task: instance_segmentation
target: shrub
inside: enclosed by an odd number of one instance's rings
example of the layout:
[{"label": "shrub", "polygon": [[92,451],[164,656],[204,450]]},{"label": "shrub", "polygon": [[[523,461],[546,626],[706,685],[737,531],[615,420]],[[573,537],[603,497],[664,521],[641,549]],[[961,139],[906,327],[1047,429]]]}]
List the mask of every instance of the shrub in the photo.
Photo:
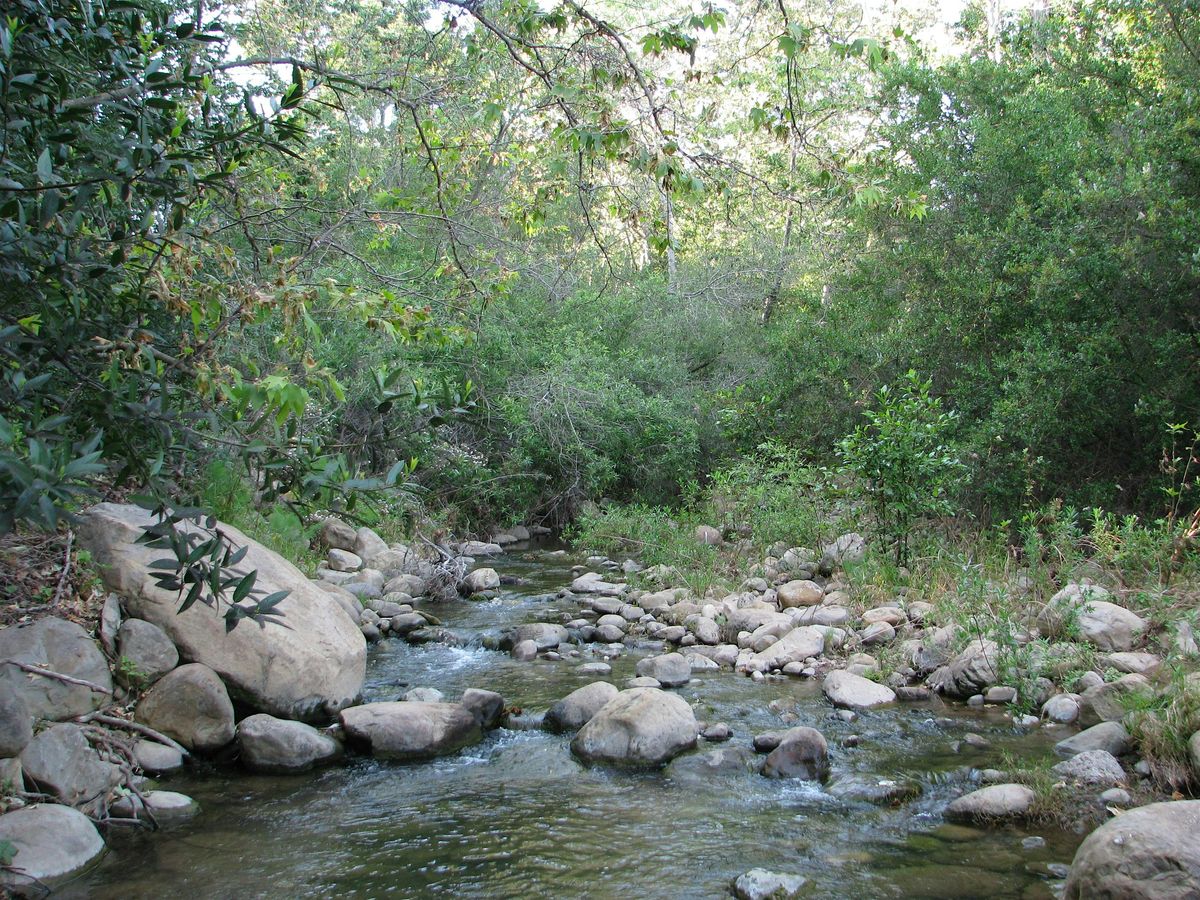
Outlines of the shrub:
[{"label": "shrub", "polygon": [[931,395],[931,381],[920,379],[911,369],[899,385],[881,387],[875,396],[876,407],[863,413],[867,421],[839,443],[839,452],[846,470],[861,479],[869,497],[880,536],[893,543],[897,562],[903,564],[907,562],[910,530],[924,518],[952,513],[951,492],[960,479],[964,467],[947,442],[956,418],[955,413],[942,410],[942,400]]}]

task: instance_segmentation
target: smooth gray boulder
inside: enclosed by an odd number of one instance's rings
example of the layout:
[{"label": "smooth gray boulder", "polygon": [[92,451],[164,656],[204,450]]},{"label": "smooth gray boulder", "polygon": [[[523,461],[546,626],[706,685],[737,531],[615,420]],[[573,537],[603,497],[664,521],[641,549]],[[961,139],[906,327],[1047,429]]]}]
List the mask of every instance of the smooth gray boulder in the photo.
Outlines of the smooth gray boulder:
[{"label": "smooth gray boulder", "polygon": [[122,623],[117,636],[117,651],[120,658],[127,660],[134,668],[134,672],[127,675],[135,675],[141,686],[152,684],[179,664],[179,657],[176,647],[164,631],[152,623],[142,619],[130,618]]},{"label": "smooth gray boulder", "polygon": [[367,566],[373,567],[376,557],[391,550],[389,546],[371,527],[364,526],[356,529],[354,545],[351,549],[362,561]]},{"label": "smooth gray boulder", "polygon": [[233,740],[235,732],[233,707],[224,685],[215,671],[201,664],[193,663],[175,669],[159,680],[142,699],[135,710],[135,720],[172,738],[189,750],[204,753],[215,752]]},{"label": "smooth gray boulder", "polygon": [[533,639],[524,639],[514,644],[511,653],[512,657],[519,661],[530,661],[536,658],[538,654],[538,645]]},{"label": "smooth gray boulder", "polygon": [[499,575],[494,568],[479,568],[469,573],[463,581],[461,587],[461,593],[469,596],[498,588],[501,584]]},{"label": "smooth gray boulder", "polygon": [[1122,723],[1113,721],[1101,723],[1055,743],[1055,752],[1062,756],[1072,756],[1094,750],[1103,750],[1114,756],[1120,756],[1130,752],[1133,746],[1132,739]]},{"label": "smooth gray boulder", "polygon": [[891,703],[896,700],[895,692],[886,686],[847,671],[841,670],[831,672],[824,678],[822,689],[828,699],[836,706],[852,709],[867,709]]},{"label": "smooth gray boulder", "polygon": [[547,712],[543,720],[545,729],[556,732],[575,732],[584,725],[611,700],[619,694],[618,689],[610,683],[599,681],[584,686],[572,692],[555,703]]},{"label": "smooth gray boulder", "polygon": [[1042,706],[1041,714],[1050,721],[1062,724],[1069,724],[1077,720],[1079,715],[1079,708],[1078,695],[1070,694],[1058,694],[1048,699]]},{"label": "smooth gray boulder", "polygon": [[55,617],[46,617],[27,625],[15,625],[0,629],[0,660],[12,660],[90,682],[106,691],[98,691],[30,673],[9,664],[0,665],[0,692],[13,692],[22,699],[30,715],[36,719],[63,720],[95,711],[111,698],[112,680],[107,661],[94,641],[78,624]]},{"label": "smooth gray boulder", "polygon": [[677,687],[688,683],[691,676],[691,666],[686,657],[678,653],[669,653],[642,659],[637,662],[635,670],[637,676],[654,678],[664,687]]},{"label": "smooth gray boulder", "polygon": [[327,554],[327,561],[329,569],[338,572],[355,572],[363,567],[363,560],[356,554],[350,551],[332,547]]},{"label": "smooth gray boulder", "polygon": [[286,718],[325,719],[358,698],[365,674],[366,642],[355,621],[291,563],[235,528],[223,523],[219,528],[236,546],[249,548],[237,571],[257,571],[256,588],[268,593],[286,589],[290,593],[277,607],[279,621],[244,622],[228,633],[222,615],[200,602],[180,614],[177,592],[160,589],[151,576],[150,564],[165,552],[135,543],[154,520],[150,513],[136,506],[102,503],[84,512],[77,529],[80,544],[92,552],[109,589],[121,595],[130,614],[151,622],[163,629],[175,644],[183,660],[205,664],[219,674],[232,694],[253,709]]},{"label": "smooth gray boulder", "polygon": [[1089,835],[1076,852],[1065,886],[1065,900],[1192,900],[1200,895],[1200,799],[1156,803],[1127,811],[1102,825]]},{"label": "smooth gray boulder", "polygon": [[1118,605],[1105,601],[1089,600],[1080,609],[1076,620],[1081,636],[1102,651],[1118,652],[1131,651],[1147,629],[1147,622],[1136,614]]},{"label": "smooth gray boulder", "polygon": [[179,750],[154,741],[142,739],[136,742],[133,748],[134,758],[139,768],[144,772],[150,774],[162,774],[177,770],[183,767],[184,759]]},{"label": "smooth gray boulder", "polygon": [[482,739],[483,732],[474,714],[460,704],[399,701],[364,704],[342,710],[340,719],[350,741],[379,759],[416,760],[451,754]]},{"label": "smooth gray boulder", "polygon": [[529,623],[517,627],[512,634],[512,643],[514,647],[527,640],[531,641],[535,644],[538,651],[553,649],[560,645],[569,641],[569,633],[564,626],[551,623]]},{"label": "smooth gray boulder", "polygon": [[950,821],[986,823],[1024,818],[1031,812],[1036,798],[1033,790],[1026,786],[1018,784],[996,784],[974,791],[952,801],[944,810],[944,817]]},{"label": "smooth gray boulder", "polygon": [[73,723],[62,723],[53,726],[35,736],[21,753],[20,759],[25,778],[33,780],[41,790],[58,798],[62,803],[79,808],[90,814],[100,810],[110,791],[122,781],[122,773],[119,767],[102,759],[87,739],[83,728]]},{"label": "smooth gray boulder", "polygon": [[280,719],[264,714],[256,714],[242,720],[237,726],[236,733],[242,764],[251,771],[270,773],[288,773],[301,772],[338,759],[342,753],[341,745],[333,738],[304,723]]},{"label": "smooth gray boulder", "polygon": [[479,725],[484,731],[492,730],[499,725],[504,713],[504,700],[501,694],[492,691],[474,688],[465,690],[459,702],[462,707],[472,714]]},{"label": "smooth gray boulder", "polygon": [[116,817],[142,820],[153,823],[160,828],[170,827],[188,821],[199,812],[199,804],[189,796],[173,791],[155,790],[144,792],[142,796],[130,795],[120,798],[112,804],[111,814]]},{"label": "smooth gray boulder", "polygon": [[738,877],[734,882],[733,891],[738,900],[788,900],[799,895],[807,882],[805,877],[797,874],[774,872],[759,868],[754,868]]},{"label": "smooth gray boulder", "polygon": [[633,688],[622,691],[597,712],[578,732],[571,744],[572,752],[585,761],[629,765],[662,765],[696,744],[698,732],[697,722],[689,704],[679,696],[656,688]]},{"label": "smooth gray boulder", "polygon": [[32,738],[32,718],[23,697],[4,683],[0,681],[0,758],[16,757]]},{"label": "smooth gray boulder", "polygon": [[1150,686],[1149,678],[1140,674],[1128,674],[1112,682],[1097,684],[1084,690],[1080,697],[1079,723],[1084,726],[1091,726],[1105,721],[1117,722],[1124,718],[1126,711],[1122,698],[1124,694],[1144,690]]},{"label": "smooth gray boulder", "polygon": [[828,745],[823,735],[811,727],[799,726],[790,729],[784,733],[780,742],[768,755],[762,767],[762,775],[772,778],[798,778],[806,780],[824,780],[829,773]]},{"label": "smooth gray boulder", "polygon": [[1147,629],[1147,622],[1136,614],[1112,602],[1108,590],[1093,584],[1069,583],[1054,595],[1039,615],[1038,624],[1046,632],[1053,635],[1061,631],[1066,621],[1073,616],[1080,637],[1104,651],[1123,652],[1132,650]]},{"label": "smooth gray boulder", "polygon": [[765,625],[773,626],[784,633],[796,624],[790,615],[778,611],[772,606],[762,604],[753,606],[739,608],[730,612],[721,628],[722,639],[735,644],[740,632],[754,632]]},{"label": "smooth gray boulder", "polygon": [[777,641],[751,657],[751,668],[781,669],[789,663],[802,662],[810,657],[822,656],[824,650],[826,637],[824,629],[813,626],[800,626],[790,630]]},{"label": "smooth gray boulder", "polygon": [[31,891],[42,897],[43,886],[51,887],[84,869],[104,852],[105,845],[95,826],[87,816],[69,807],[55,804],[39,804],[0,815],[0,842],[6,841],[12,844],[15,851],[11,870],[0,870],[0,887],[21,894]]}]

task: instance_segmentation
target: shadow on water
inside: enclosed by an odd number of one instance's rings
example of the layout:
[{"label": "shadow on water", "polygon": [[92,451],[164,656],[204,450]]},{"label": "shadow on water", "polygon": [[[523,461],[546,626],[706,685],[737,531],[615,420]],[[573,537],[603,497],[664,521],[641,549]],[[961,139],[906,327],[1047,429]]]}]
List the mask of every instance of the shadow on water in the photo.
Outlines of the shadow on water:
[{"label": "shadow on water", "polygon": [[[971,769],[997,765],[1003,751],[1022,756],[1048,755],[1053,735],[1018,733],[1002,714],[934,703],[888,708],[846,723],[831,710],[813,681],[758,684],[727,672],[706,673],[679,690],[703,720],[728,722],[743,747],[757,732],[801,723],[819,728],[830,742],[832,775],[828,784],[768,780],[750,771],[698,776],[674,770],[637,773],[581,766],[569,752],[569,738],[537,731],[500,730],[458,756],[422,764],[393,764],[358,758],[341,767],[290,777],[253,776],[227,769],[195,771],[165,781],[164,787],[196,797],[203,812],[186,826],[156,835],[116,835],[104,862],[60,894],[69,897],[150,897],[181,889],[193,897],[486,897],[703,898],[727,896],[731,880],[753,866],[804,874],[812,897],[1051,898],[1082,836],[1045,830],[1008,828],[983,831],[944,824],[940,811],[967,783]],[[370,653],[365,694],[368,700],[395,700],[413,686],[435,687],[452,699],[469,686],[497,690],[513,705],[536,711],[595,678],[574,674],[577,663],[597,659],[586,647],[580,660],[518,662],[481,646],[482,636],[522,622],[557,620],[577,607],[554,594],[569,582],[574,559],[541,550],[514,551],[492,563],[500,572],[523,580],[488,602],[462,601],[431,607],[463,645],[384,643]],[[881,783],[903,783],[916,797],[894,806],[869,802]],[[642,653],[631,652],[613,660],[612,682],[622,685]],[[971,730],[983,735],[992,746],[966,755],[952,746]],[[1033,834],[1046,841],[1028,850],[1021,842]]]}]

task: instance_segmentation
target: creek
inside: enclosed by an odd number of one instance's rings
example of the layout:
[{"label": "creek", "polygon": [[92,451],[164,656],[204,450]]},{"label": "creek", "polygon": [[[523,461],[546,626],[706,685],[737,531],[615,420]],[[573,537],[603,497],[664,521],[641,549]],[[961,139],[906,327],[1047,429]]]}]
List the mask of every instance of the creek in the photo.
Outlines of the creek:
[{"label": "creek", "polygon": [[[701,776],[672,770],[635,772],[580,765],[569,752],[569,736],[502,727],[455,757],[404,765],[351,756],[346,764],[298,776],[252,776],[231,767],[194,768],[162,784],[198,799],[202,812],[187,825],[164,832],[116,834],[104,862],[60,893],[67,897],[163,897],[179,892],[191,897],[474,897],[727,898],[731,880],[752,867],[805,875],[811,897],[1046,898],[1054,896],[1082,835],[1043,828],[969,828],[943,823],[941,810],[968,786],[974,770],[1000,765],[1002,756],[1046,757],[1063,729],[1019,730],[999,708],[976,710],[936,702],[895,705],[846,721],[824,700],[816,679],[756,682],[728,671],[700,673],[678,692],[695,706],[697,719],[730,724],[734,743],[748,746],[756,733],[803,724],[818,728],[829,741],[832,772],[828,783],[771,780],[751,772]],[[488,564],[523,581],[485,602],[461,600],[429,607],[461,641],[461,646],[384,641],[370,651],[365,700],[395,700],[415,686],[438,688],[451,700],[470,686],[499,691],[510,705],[537,712],[596,678],[574,674],[576,664],[602,658],[585,647],[579,659],[520,661],[482,646],[483,637],[521,623],[573,619],[579,607],[571,599],[555,599],[580,557],[556,555],[545,545],[512,551]],[[917,797],[892,807],[861,799],[884,781],[918,787]],[[612,663],[611,681],[620,688],[651,648],[630,648]],[[954,750],[969,731],[984,736],[990,748]]]}]

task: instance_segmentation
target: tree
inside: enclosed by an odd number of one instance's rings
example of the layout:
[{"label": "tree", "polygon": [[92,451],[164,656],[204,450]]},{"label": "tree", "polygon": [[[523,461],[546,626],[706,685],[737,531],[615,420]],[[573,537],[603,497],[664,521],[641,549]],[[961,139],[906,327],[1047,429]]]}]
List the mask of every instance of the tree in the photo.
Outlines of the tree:
[{"label": "tree", "polygon": [[941,399],[931,394],[931,381],[921,380],[915,371],[909,370],[900,384],[881,387],[875,395],[875,407],[864,412],[866,421],[840,442],[838,450],[846,470],[857,476],[865,486],[880,535],[892,543],[897,565],[907,565],[910,534],[921,521],[932,516],[952,514],[954,508],[951,498],[963,467],[947,440],[957,418],[953,412],[943,411]]}]

